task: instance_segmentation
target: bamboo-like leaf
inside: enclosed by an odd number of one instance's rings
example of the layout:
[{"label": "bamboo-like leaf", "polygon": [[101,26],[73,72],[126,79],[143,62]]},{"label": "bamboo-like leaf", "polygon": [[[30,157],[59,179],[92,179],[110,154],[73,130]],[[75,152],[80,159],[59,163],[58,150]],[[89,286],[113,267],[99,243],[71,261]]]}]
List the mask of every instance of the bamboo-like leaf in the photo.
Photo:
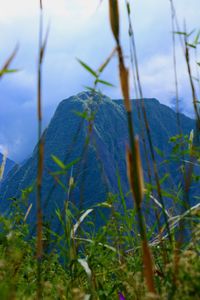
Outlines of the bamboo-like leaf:
[{"label": "bamboo-like leaf", "polygon": [[160,157],[164,157],[165,156],[163,152],[163,150],[162,152],[159,148],[158,149],[155,145],[154,148],[156,152]]},{"label": "bamboo-like leaf", "polygon": [[100,83],[104,85],[111,86],[109,87],[114,87],[114,85],[106,81],[99,79],[98,80],[97,78],[96,83]]},{"label": "bamboo-like leaf", "polygon": [[51,174],[54,178],[56,182],[60,185],[65,192],[67,192],[67,189],[65,185],[58,177],[59,176],[55,176],[55,175],[51,173]]},{"label": "bamboo-like leaf", "polygon": [[81,112],[77,111],[73,111],[76,115],[88,121],[90,120],[90,116],[88,116],[88,112],[86,111]]},{"label": "bamboo-like leaf", "polygon": [[192,48],[196,49],[196,45],[190,43],[186,43],[187,46]]},{"label": "bamboo-like leaf", "polygon": [[100,66],[98,70],[99,74],[103,72],[103,71],[107,66],[114,55],[116,51],[116,48],[114,48],[111,53],[103,64]]},{"label": "bamboo-like leaf", "polygon": [[97,91],[93,88],[88,86],[85,86],[83,87],[93,93],[95,93]]},{"label": "bamboo-like leaf", "polygon": [[119,41],[119,15],[118,0],[109,0],[109,5],[110,19],[110,23],[113,34],[118,45]]},{"label": "bamboo-like leaf", "polygon": [[65,165],[59,158],[54,155],[51,155],[51,156],[53,160],[61,169],[65,169],[66,166]]},{"label": "bamboo-like leaf", "polygon": [[199,44],[200,30],[199,30],[194,40],[194,44],[197,45]]},{"label": "bamboo-like leaf", "polygon": [[15,57],[18,51],[19,47],[17,44],[15,48],[7,60],[4,64],[1,70],[0,71],[0,78],[7,72],[9,72],[9,70],[8,70],[11,63]]},{"label": "bamboo-like leaf", "polygon": [[0,73],[0,77],[4,75],[5,74],[15,73],[19,71],[18,69],[4,69],[6,70],[1,70]]},{"label": "bamboo-like leaf", "polygon": [[64,228],[65,225],[63,220],[62,215],[59,209],[56,209],[55,212],[56,216],[57,214],[58,219],[63,226]]},{"label": "bamboo-like leaf", "polygon": [[176,31],[173,33],[180,35],[188,36],[187,35],[187,33],[186,32]]},{"label": "bamboo-like leaf", "polygon": [[54,161],[65,173],[64,173],[61,171],[55,172],[51,172],[52,175],[66,174],[66,171],[70,169],[73,166],[80,161],[80,158],[78,158],[74,160],[66,165],[57,157],[55,155],[51,155],[51,156]]},{"label": "bamboo-like leaf", "polygon": [[81,60],[79,59],[77,59],[78,61],[84,68],[86,70],[96,78],[98,77],[97,73],[90,67],[85,63]]}]

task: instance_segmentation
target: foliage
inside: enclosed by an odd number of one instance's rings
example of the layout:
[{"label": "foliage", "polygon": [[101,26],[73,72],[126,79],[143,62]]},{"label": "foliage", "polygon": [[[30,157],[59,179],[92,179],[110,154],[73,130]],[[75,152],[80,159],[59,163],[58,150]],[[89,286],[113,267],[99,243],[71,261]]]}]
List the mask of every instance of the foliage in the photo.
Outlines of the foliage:
[{"label": "foliage", "polygon": [[[158,241],[150,239],[149,243],[154,259],[154,277],[156,289],[160,297],[150,295],[147,290],[143,275],[143,271],[141,267],[142,255],[139,243],[135,221],[135,211],[131,209],[122,214],[115,210],[116,198],[109,194],[108,203],[101,204],[112,210],[111,218],[95,232],[88,229],[93,225],[92,209],[81,214],[85,216],[78,223],[82,230],[74,232],[70,238],[70,233],[76,224],[72,225],[69,211],[67,221],[68,225],[63,222],[64,229],[64,234],[59,236],[47,228],[43,233],[43,241],[51,242],[46,249],[42,261],[42,269],[41,273],[42,283],[42,299],[118,299],[118,294],[122,293],[126,299],[167,299],[173,295],[174,299],[198,299],[200,291],[199,287],[200,271],[199,247],[200,229],[199,224],[194,227],[192,237],[180,250],[179,269],[174,279],[175,242],[172,248],[167,238]],[[12,213],[7,217],[1,217],[0,254],[0,299],[35,299],[37,292],[37,265],[35,257],[35,236],[30,237],[30,225],[23,221],[23,213]],[[199,207],[192,212],[193,223],[200,215]],[[56,237],[56,244],[48,238],[49,232]],[[71,243],[67,245],[66,241],[70,239]],[[93,209],[100,209],[100,205]],[[176,288],[173,286],[176,279]],[[131,228],[134,234],[130,232]]]}]

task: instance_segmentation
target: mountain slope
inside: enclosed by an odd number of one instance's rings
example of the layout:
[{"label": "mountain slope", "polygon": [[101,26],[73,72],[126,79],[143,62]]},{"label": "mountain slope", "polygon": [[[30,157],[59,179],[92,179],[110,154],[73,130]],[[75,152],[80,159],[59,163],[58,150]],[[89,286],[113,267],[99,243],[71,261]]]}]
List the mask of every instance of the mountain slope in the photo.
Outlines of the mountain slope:
[{"label": "mountain slope", "polygon": [[[48,127],[43,134],[45,141],[45,148],[44,169],[42,193],[42,202],[44,214],[47,219],[55,217],[55,210],[58,208],[63,209],[64,203],[68,196],[68,184],[71,173],[74,177],[75,185],[74,189],[70,192],[70,199],[78,208],[86,208],[98,202],[102,202],[106,200],[108,192],[118,193],[117,170],[120,176],[124,193],[129,192],[129,187],[126,174],[125,149],[128,142],[128,138],[126,114],[124,108],[122,100],[112,100],[107,97],[96,94],[92,99],[90,92],[84,92],[61,102],[58,107]],[[158,148],[164,152],[166,158],[170,154],[171,146],[168,141],[170,137],[178,133],[177,122],[177,117],[174,111],[166,106],[161,104],[155,99],[144,99],[145,105],[153,142],[154,146]],[[7,204],[5,200],[11,197],[19,198],[22,190],[34,184],[37,176],[37,146],[36,146],[31,157],[26,162],[23,166],[10,173],[4,182],[0,192],[2,210],[6,210]],[[50,174],[60,170],[59,166],[52,160],[52,155],[56,156],[66,165],[76,161],[75,165],[70,165],[66,175]],[[181,114],[180,116],[183,134],[189,134],[194,125],[194,121]],[[140,124],[137,112],[137,103],[133,99],[133,119],[136,133],[140,134]],[[35,188],[29,197],[29,203],[33,203],[33,208],[29,218],[30,222],[35,221],[35,202],[36,202]],[[144,150],[141,143],[141,154],[143,159],[144,171],[147,180],[147,168],[144,157]],[[171,178],[175,177],[176,171],[173,166],[169,166],[170,173],[174,173]],[[132,201],[130,197],[127,197],[127,205],[132,207]],[[166,172],[162,166],[159,171],[161,176]],[[58,177],[66,188],[65,191],[58,182]],[[158,163],[161,163],[161,158],[157,155]],[[176,181],[181,179],[176,177]],[[172,205],[168,202],[168,206]],[[147,150],[149,154],[149,148]]]}]

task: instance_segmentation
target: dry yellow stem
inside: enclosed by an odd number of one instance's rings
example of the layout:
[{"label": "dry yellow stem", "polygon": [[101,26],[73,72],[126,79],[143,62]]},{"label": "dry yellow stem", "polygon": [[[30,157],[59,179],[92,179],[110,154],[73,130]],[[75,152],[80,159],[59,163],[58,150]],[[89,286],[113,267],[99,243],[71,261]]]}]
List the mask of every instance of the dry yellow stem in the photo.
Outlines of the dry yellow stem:
[{"label": "dry yellow stem", "polygon": [[109,0],[109,5],[110,19],[110,23],[112,31],[116,41],[117,41],[117,45],[119,41],[119,16],[118,1],[116,0]]}]

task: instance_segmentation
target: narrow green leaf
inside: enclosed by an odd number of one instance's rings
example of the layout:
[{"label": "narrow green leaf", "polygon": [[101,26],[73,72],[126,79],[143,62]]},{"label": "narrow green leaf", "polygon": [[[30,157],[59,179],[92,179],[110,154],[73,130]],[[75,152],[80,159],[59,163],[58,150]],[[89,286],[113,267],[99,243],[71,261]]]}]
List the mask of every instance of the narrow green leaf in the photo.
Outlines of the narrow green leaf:
[{"label": "narrow green leaf", "polygon": [[73,166],[80,161],[80,158],[78,158],[74,160],[73,161],[66,165],[65,166],[65,170],[67,170],[71,168]]},{"label": "narrow green leaf", "polygon": [[8,69],[11,63],[15,57],[17,53],[19,47],[17,44],[14,50],[7,60],[4,64],[0,72],[0,76],[1,78],[3,74],[4,75]]},{"label": "narrow green leaf", "polygon": [[67,192],[67,188],[66,187],[60,179],[56,176],[54,178],[56,181],[62,188],[65,192]]},{"label": "narrow green leaf", "polygon": [[97,83],[102,83],[100,84],[106,85],[111,87],[115,87],[114,86],[113,84],[103,80],[99,79],[96,80]]},{"label": "narrow green leaf", "polygon": [[55,155],[51,155],[51,156],[53,160],[61,169],[65,169],[66,167],[64,163],[57,157]]},{"label": "narrow green leaf", "polygon": [[162,152],[159,148],[155,147],[154,148],[156,152],[159,156],[164,157],[164,155],[163,150]]},{"label": "narrow green leaf", "polygon": [[66,170],[63,169],[58,171],[53,172],[49,172],[50,175],[55,177],[56,176],[62,175],[66,175]]},{"label": "narrow green leaf", "polygon": [[160,180],[160,184],[162,185],[170,176],[169,173],[166,173]]},{"label": "narrow green leaf", "polygon": [[111,53],[105,61],[99,68],[98,70],[99,74],[102,73],[107,66],[114,55],[117,49],[115,48],[114,48]]},{"label": "narrow green leaf", "polygon": [[183,35],[186,36],[188,34],[186,32],[176,31],[174,33],[179,35]]},{"label": "narrow green leaf", "polygon": [[96,78],[98,77],[97,73],[90,67],[85,63],[81,60],[79,59],[77,59],[78,61],[84,68],[86,70],[90,73]]},{"label": "narrow green leaf", "polygon": [[97,91],[95,89],[88,86],[84,86],[84,88],[94,93]]},{"label": "narrow green leaf", "polygon": [[5,69],[0,71],[0,76],[4,75],[5,74],[15,73],[19,71],[20,70],[14,69]]},{"label": "narrow green leaf", "polygon": [[199,44],[200,30],[199,30],[194,40],[194,44],[197,45]]},{"label": "narrow green leaf", "polygon": [[190,47],[196,49],[196,45],[190,43],[186,43],[188,47]]},{"label": "narrow green leaf", "polygon": [[[59,158],[54,155],[51,155],[51,156],[53,160],[62,170],[63,171],[65,171],[69,169],[81,159],[79,158],[78,158],[69,163],[70,164],[65,165]],[[54,172],[51,173],[54,174]]]},{"label": "narrow green leaf", "polygon": [[88,121],[90,117],[88,116],[88,112],[87,111],[81,112],[77,111],[73,111],[74,113],[75,114],[80,117],[87,120]]}]

